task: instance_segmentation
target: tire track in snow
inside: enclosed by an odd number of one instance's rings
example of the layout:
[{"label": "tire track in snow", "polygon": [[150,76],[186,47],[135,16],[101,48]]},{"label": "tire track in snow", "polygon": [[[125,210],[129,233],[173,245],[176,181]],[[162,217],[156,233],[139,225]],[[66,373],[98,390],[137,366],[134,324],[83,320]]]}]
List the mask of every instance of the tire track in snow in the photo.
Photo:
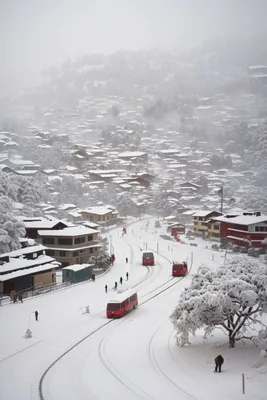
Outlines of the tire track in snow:
[{"label": "tire track in snow", "polygon": [[144,399],[148,399],[155,400],[155,398],[151,396],[151,395],[143,390],[138,386],[132,382],[121,373],[107,357],[105,350],[105,344],[107,341],[107,339],[102,339],[98,347],[98,354],[101,361],[104,366],[115,379],[117,380],[138,398],[144,400]]},{"label": "tire track in snow", "polygon": [[194,400],[198,399],[192,395],[187,391],[185,390],[169,377],[161,367],[157,360],[154,352],[152,346],[153,341],[159,331],[166,322],[165,320],[156,330],[151,337],[147,348],[148,356],[152,365],[154,370],[158,373],[158,375],[163,377],[177,389],[188,397],[188,399]]},{"label": "tire track in snow", "polygon": [[[170,342],[173,335],[174,329],[170,334],[168,340],[168,351],[170,355],[170,356],[175,363],[180,367],[181,367],[181,363],[178,362],[178,361],[173,354],[173,352],[171,350]],[[184,374],[185,373],[196,381],[202,384],[203,383],[192,374],[187,371],[188,370],[183,369]]]}]

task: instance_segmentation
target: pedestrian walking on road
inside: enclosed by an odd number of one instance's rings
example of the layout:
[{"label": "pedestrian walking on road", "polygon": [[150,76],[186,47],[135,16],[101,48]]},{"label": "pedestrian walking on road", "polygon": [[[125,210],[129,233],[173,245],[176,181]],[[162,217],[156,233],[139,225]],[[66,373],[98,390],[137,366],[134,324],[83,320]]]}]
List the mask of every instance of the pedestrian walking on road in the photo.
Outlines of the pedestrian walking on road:
[{"label": "pedestrian walking on road", "polygon": [[123,282],[123,278],[121,277],[120,277],[120,284],[124,283]]},{"label": "pedestrian walking on road", "polygon": [[126,256],[126,263],[128,263],[128,258]]},{"label": "pedestrian walking on road", "polygon": [[35,311],[35,318],[37,322],[38,320],[38,311]]},{"label": "pedestrian walking on road", "polygon": [[117,282],[115,280],[115,286],[114,286],[116,290],[117,288]]},{"label": "pedestrian walking on road", "polygon": [[105,292],[107,293],[108,286],[106,284],[105,287]]},{"label": "pedestrian walking on road", "polygon": [[126,278],[128,282],[128,280],[129,275],[127,271],[126,274]]},{"label": "pedestrian walking on road", "polygon": [[218,355],[215,359],[215,372],[221,372],[221,367],[224,362],[224,358],[220,355]]}]

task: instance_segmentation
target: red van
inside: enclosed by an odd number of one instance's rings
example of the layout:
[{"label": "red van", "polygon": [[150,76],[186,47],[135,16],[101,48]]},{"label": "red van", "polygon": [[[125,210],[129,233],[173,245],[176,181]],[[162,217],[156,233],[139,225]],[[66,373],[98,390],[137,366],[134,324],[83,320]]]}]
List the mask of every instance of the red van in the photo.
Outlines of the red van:
[{"label": "red van", "polygon": [[174,261],[172,267],[172,276],[185,276],[188,272],[188,266],[186,262],[181,263]]}]

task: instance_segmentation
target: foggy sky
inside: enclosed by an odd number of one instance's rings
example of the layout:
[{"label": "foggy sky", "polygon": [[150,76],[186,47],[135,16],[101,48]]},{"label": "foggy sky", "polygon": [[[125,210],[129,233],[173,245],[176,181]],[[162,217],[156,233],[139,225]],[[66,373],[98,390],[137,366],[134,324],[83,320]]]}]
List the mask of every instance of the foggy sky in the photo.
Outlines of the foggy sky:
[{"label": "foggy sky", "polygon": [[57,65],[69,58],[73,58],[88,53],[102,52],[109,53],[120,49],[135,50],[154,47],[167,48],[179,47],[188,48],[197,45],[206,38],[221,36],[231,36],[236,35],[244,37],[266,33],[267,0],[0,0],[0,49],[1,53],[0,74],[0,86],[2,95],[30,84],[41,70],[52,65]]}]

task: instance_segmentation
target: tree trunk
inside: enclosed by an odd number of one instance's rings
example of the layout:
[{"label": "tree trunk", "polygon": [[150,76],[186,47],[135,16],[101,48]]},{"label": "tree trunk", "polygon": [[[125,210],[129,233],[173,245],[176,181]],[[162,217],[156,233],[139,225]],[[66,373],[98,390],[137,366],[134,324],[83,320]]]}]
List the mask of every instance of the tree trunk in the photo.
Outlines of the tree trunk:
[{"label": "tree trunk", "polygon": [[233,337],[231,333],[229,333],[229,347],[230,349],[235,347],[235,340],[234,335]]}]

